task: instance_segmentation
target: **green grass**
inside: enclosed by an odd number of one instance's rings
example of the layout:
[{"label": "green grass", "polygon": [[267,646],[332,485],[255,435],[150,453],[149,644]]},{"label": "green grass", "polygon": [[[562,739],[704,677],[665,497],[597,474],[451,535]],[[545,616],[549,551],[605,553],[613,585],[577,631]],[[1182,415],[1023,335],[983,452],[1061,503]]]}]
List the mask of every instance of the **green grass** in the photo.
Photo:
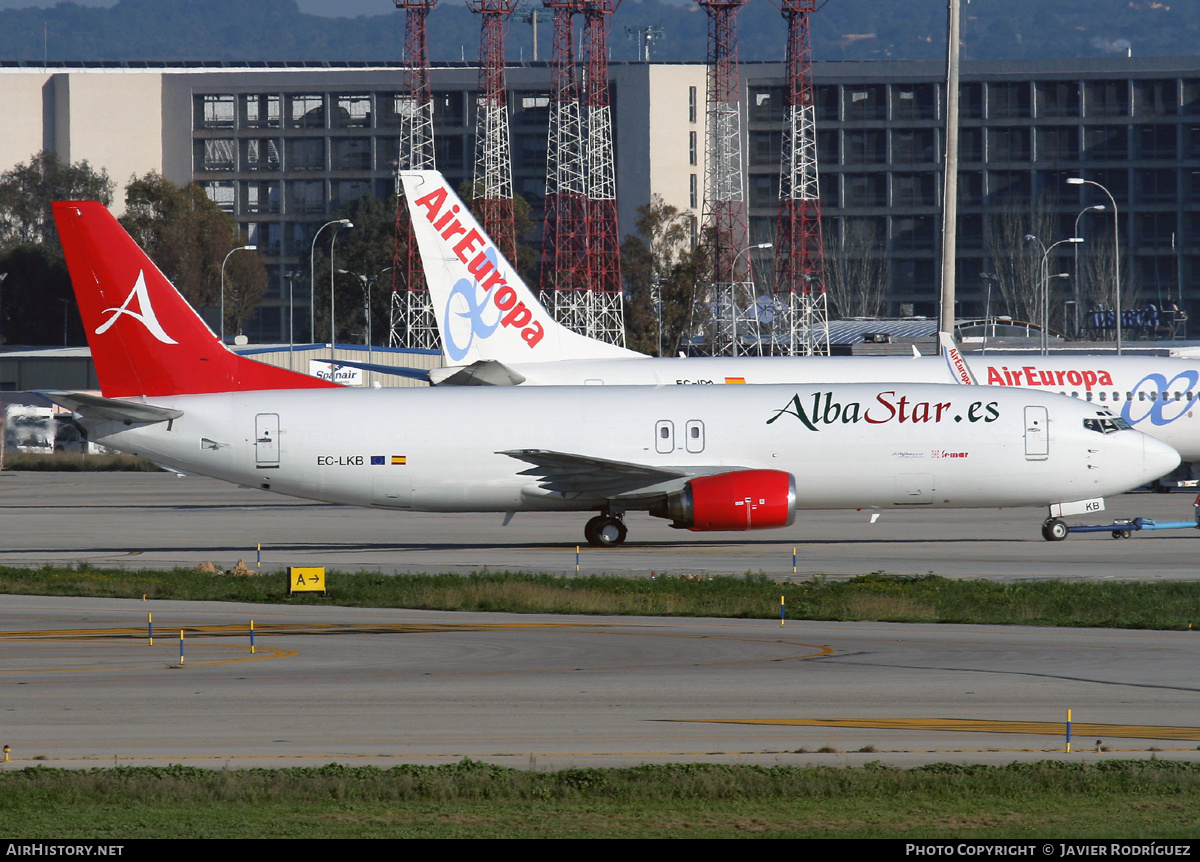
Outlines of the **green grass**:
[{"label": "green grass", "polygon": [[171,571],[100,569],[81,564],[73,568],[49,567],[34,569],[0,567],[0,593],[251,602],[386,607],[458,611],[606,615],[689,616],[778,619],[780,597],[785,598],[787,619],[1042,625],[1182,630],[1200,622],[1200,582],[1083,582],[1039,581],[1004,583],[986,580],[955,580],[932,575],[909,577],[875,573],[834,582],[819,577],[782,584],[763,575],[725,576],[702,579],[595,576],[577,578],[516,573],[477,573],[470,575],[393,575],[329,572],[329,594],[287,597],[283,573],[243,576],[178,569]]},{"label": "green grass", "polygon": [[558,771],[516,770],[469,761],[441,767],[401,766],[388,769],[337,766],[275,770],[207,770],[184,766],[99,768],[88,772],[34,768],[0,774],[0,834],[6,838],[315,837],[720,837],[1067,838],[1191,838],[1200,830],[1200,764],[1151,761],[1086,764],[1045,762],[997,767],[939,764],[905,770],[872,763],[861,768],[737,766],[694,764]]}]

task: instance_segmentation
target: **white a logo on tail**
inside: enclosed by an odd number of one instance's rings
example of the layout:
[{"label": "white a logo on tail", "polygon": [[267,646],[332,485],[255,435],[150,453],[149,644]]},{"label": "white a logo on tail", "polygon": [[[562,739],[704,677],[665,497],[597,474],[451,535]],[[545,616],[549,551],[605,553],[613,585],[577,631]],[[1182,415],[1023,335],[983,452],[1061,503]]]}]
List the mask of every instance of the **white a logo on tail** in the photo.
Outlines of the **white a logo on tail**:
[{"label": "white a logo on tail", "polygon": [[[95,330],[96,335],[102,334],[112,327],[116,320],[124,314],[139,320],[156,339],[165,344],[178,344],[175,340],[171,339],[165,332],[157,319],[149,297],[144,275],[144,271],[140,270],[135,285],[121,306],[105,309],[103,313],[114,312],[111,317]],[[136,297],[138,311],[129,309],[131,301]]]}]

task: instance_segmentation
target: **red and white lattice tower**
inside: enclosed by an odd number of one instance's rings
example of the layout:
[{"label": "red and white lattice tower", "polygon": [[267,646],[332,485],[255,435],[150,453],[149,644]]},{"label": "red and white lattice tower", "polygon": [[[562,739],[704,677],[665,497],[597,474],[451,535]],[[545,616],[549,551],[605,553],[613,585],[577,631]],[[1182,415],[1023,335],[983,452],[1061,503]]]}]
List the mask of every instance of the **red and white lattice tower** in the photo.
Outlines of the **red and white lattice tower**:
[{"label": "red and white lattice tower", "polygon": [[583,301],[589,286],[587,220],[587,180],[579,79],[574,46],[573,15],[580,8],[580,0],[544,0],[544,5],[553,12],[553,88],[550,107],[540,286],[542,303],[564,325],[581,332],[586,328],[586,305]]},{"label": "red and white lattice tower", "polygon": [[501,253],[516,267],[517,263],[507,88],[505,74],[505,36],[509,17],[519,0],[470,0],[468,7],[482,16],[479,83],[476,116],[476,150],[472,210]]},{"label": "red and white lattice tower", "polygon": [[707,288],[707,301],[711,310],[708,342],[712,355],[736,355],[761,351],[757,320],[757,304],[749,258],[747,213],[744,192],[743,160],[741,146],[740,87],[737,56],[736,15],[747,0],[695,0],[708,14],[707,130],[705,179],[704,230],[712,261],[713,281]]},{"label": "red and white lattice tower", "polygon": [[611,106],[609,91],[607,35],[611,26],[611,16],[622,0],[583,0],[582,5],[585,22],[584,45],[587,75],[585,89],[585,100],[587,107],[587,142],[588,254],[590,279],[588,324],[585,335],[624,347],[623,291],[621,278]]},{"label": "red and white lattice tower", "polygon": [[406,12],[404,61],[400,91],[395,95],[393,109],[398,119],[400,131],[396,183],[396,219],[392,279],[389,346],[437,350],[439,337],[420,258],[406,206],[402,200],[403,190],[399,174],[400,170],[432,170],[436,168],[433,132],[433,106],[429,77],[429,62],[426,20],[438,0],[394,0],[396,7]]},{"label": "red and white lattice tower", "polygon": [[788,37],[785,66],[784,119],[780,194],[775,249],[776,295],[781,304],[786,304],[787,350],[790,355],[829,354],[828,316],[824,279],[823,247],[820,215],[814,98],[813,94],[809,15],[817,6],[816,0],[779,0],[781,13],[788,22]]}]

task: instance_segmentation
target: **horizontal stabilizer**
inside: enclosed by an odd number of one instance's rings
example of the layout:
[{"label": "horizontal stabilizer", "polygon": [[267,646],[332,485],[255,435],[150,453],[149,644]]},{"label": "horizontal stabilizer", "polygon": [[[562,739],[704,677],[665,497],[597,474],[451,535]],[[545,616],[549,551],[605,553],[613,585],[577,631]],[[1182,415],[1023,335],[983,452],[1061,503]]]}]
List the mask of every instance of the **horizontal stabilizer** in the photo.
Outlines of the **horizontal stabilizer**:
[{"label": "horizontal stabilizer", "polygon": [[526,377],[512,370],[502,363],[494,360],[481,360],[466,366],[449,367],[431,370],[428,375],[432,385],[444,385],[463,386],[478,385],[501,386],[518,385],[526,381]]},{"label": "horizontal stabilizer", "polygon": [[107,398],[85,393],[50,391],[40,391],[39,394],[51,401],[77,413],[86,418],[123,422],[127,424],[149,424],[177,419],[183,415],[182,411],[142,403]]},{"label": "horizontal stabilizer", "polygon": [[430,381],[430,369],[416,368],[404,366],[394,366],[376,363],[372,363],[349,360],[339,359],[334,361],[333,365],[360,369],[377,373],[393,375],[423,381]]}]

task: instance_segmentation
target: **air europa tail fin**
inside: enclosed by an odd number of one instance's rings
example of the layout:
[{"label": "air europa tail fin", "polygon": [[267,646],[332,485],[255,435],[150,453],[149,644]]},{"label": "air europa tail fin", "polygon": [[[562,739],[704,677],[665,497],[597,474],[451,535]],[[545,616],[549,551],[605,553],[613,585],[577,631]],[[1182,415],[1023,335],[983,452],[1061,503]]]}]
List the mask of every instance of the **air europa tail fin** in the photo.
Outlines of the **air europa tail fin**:
[{"label": "air europa tail fin", "polygon": [[335,384],[250,360],[229,351],[103,205],[97,202],[54,202],[54,215],[104,397],[157,396],[271,389],[324,388]]},{"label": "air europa tail fin", "polygon": [[574,359],[635,358],[642,354],[577,334],[556,322],[537,300],[441,175],[435,171],[406,171],[401,173],[405,196],[418,245],[447,364],[457,366],[482,361],[521,363]]}]

